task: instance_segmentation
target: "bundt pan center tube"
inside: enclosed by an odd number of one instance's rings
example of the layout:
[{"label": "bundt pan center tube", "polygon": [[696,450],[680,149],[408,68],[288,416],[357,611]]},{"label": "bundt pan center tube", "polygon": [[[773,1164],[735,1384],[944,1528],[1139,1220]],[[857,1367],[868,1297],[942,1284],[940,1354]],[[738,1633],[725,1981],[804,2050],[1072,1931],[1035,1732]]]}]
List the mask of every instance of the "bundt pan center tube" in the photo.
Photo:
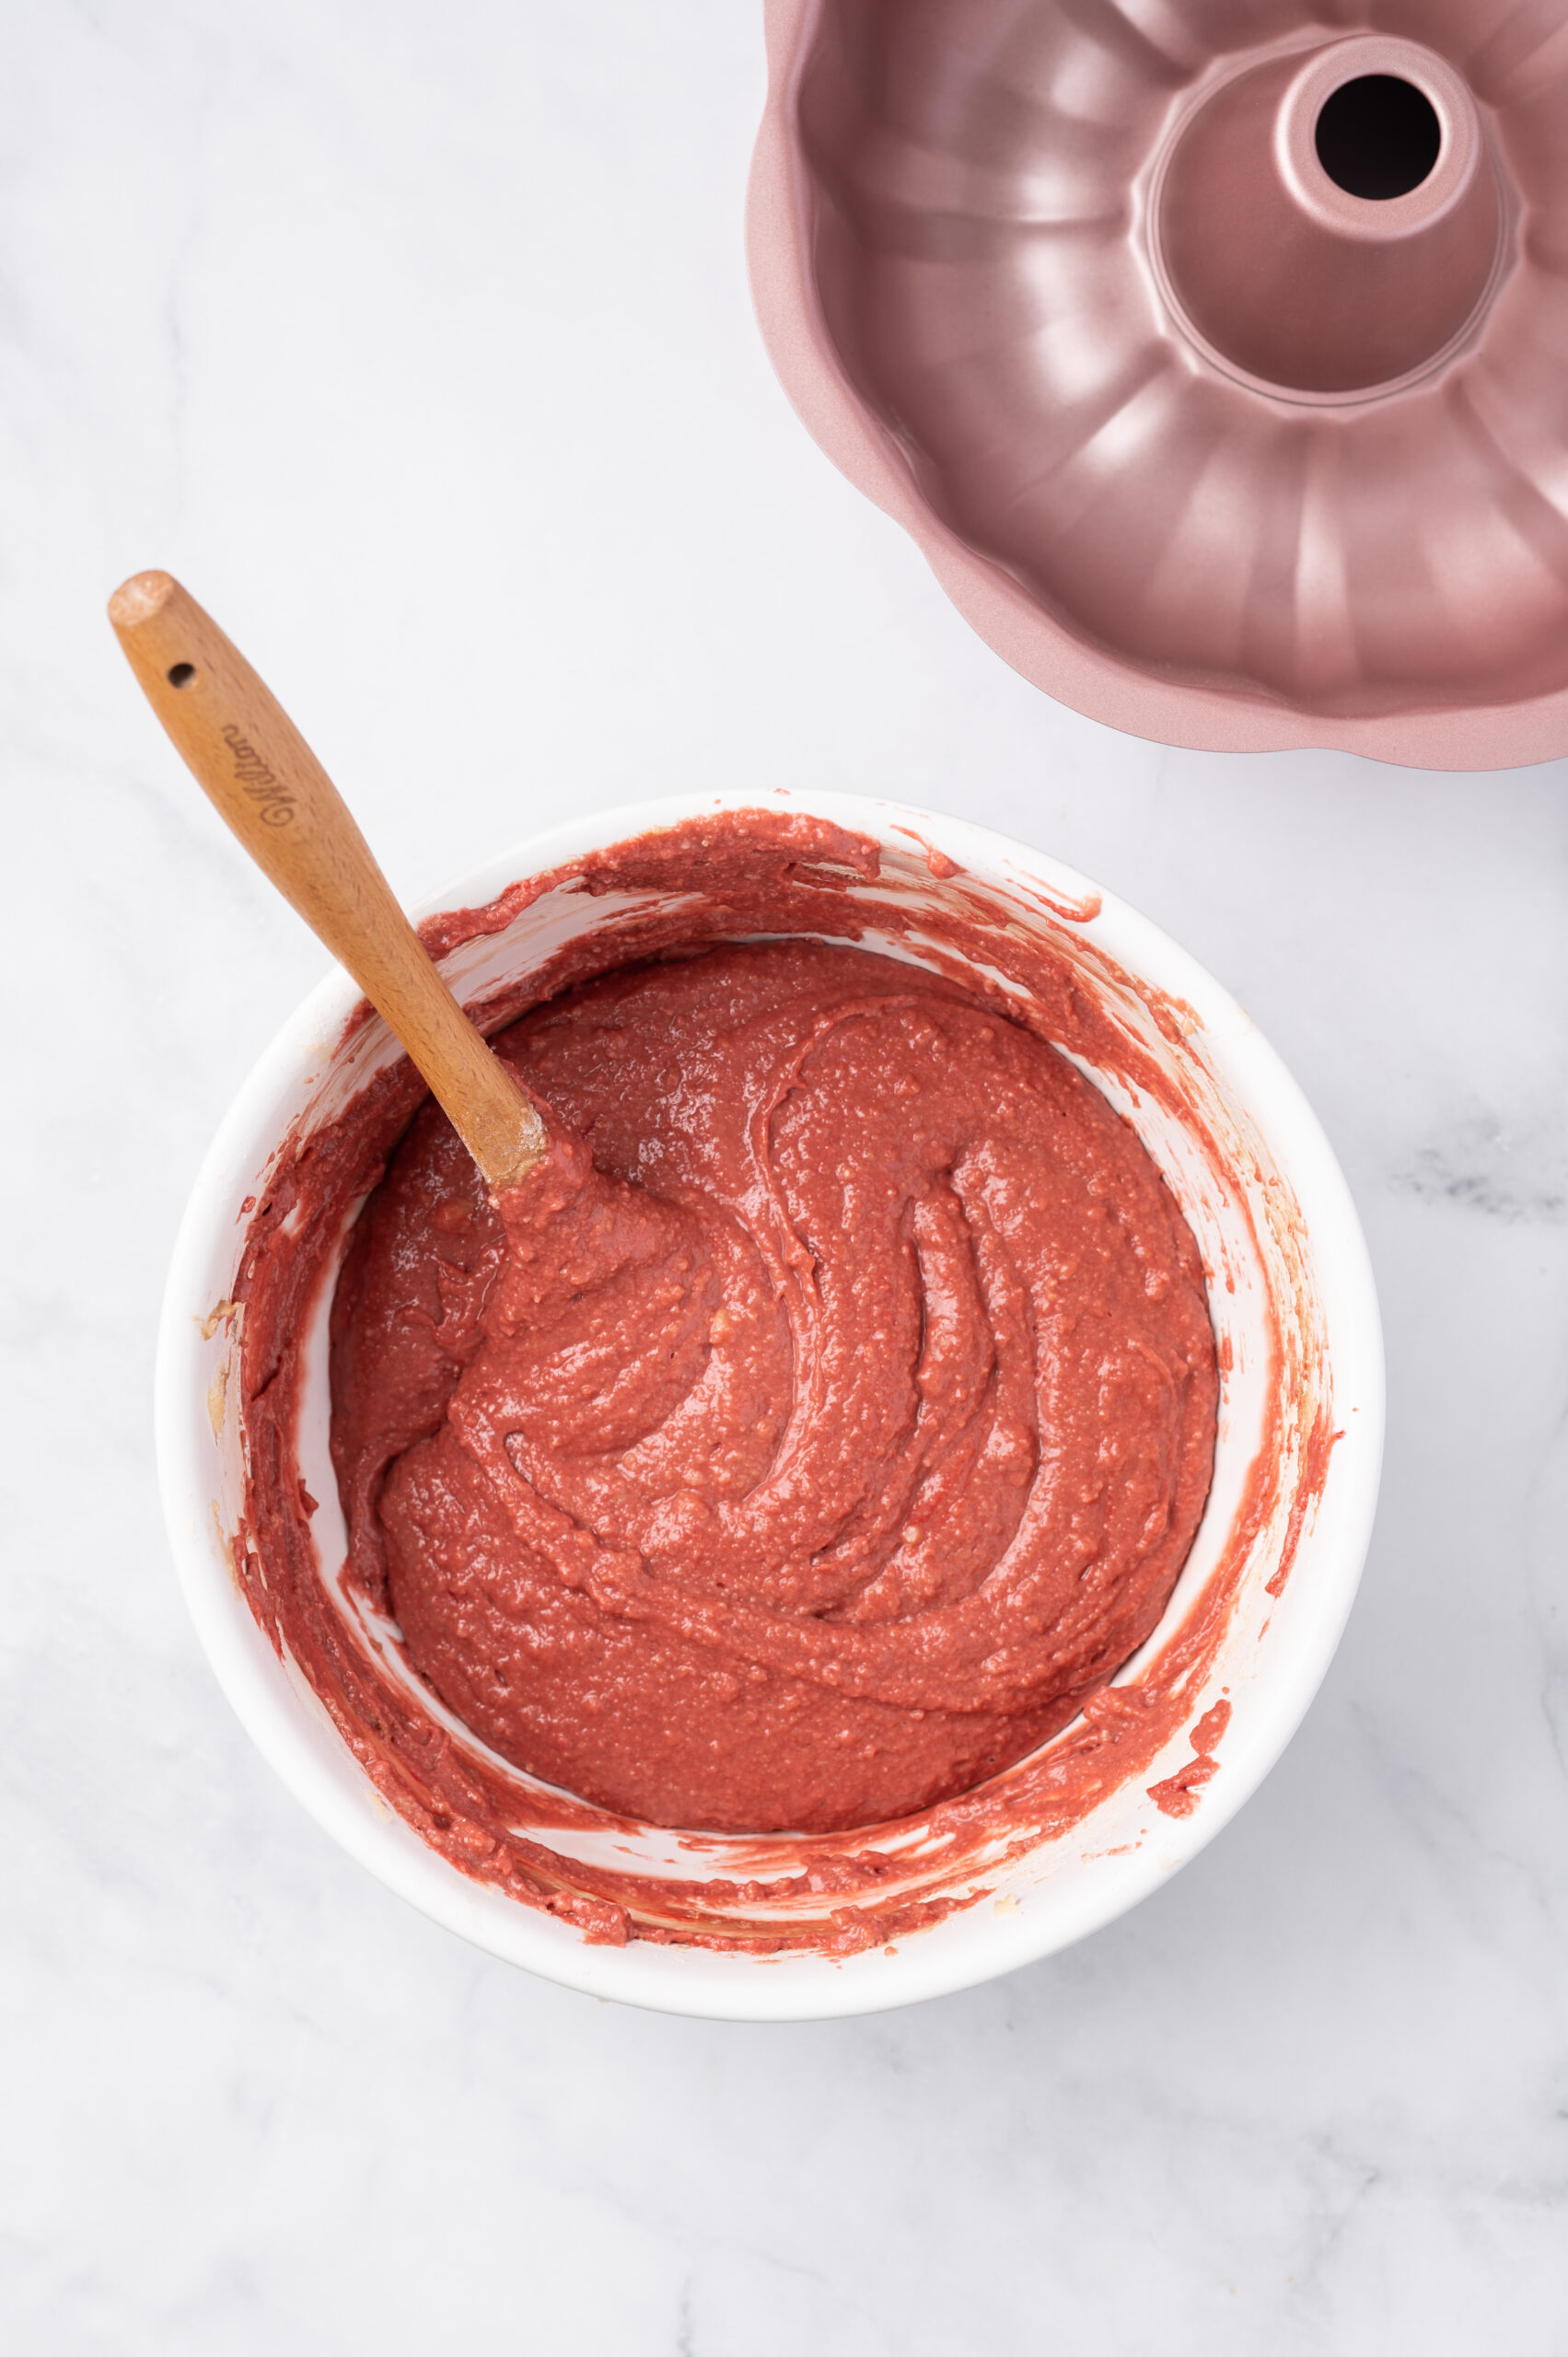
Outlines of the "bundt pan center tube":
[{"label": "bundt pan center tube", "polygon": [[808,427],[849,478],[911,530],[966,618],[1026,678],[1092,716],[1156,739],[1218,750],[1328,745],[1427,767],[1493,767],[1568,751],[1568,6],[1447,0],[1315,18],[1295,5],[1113,6],[1106,0],[766,0],[772,87],[753,168],[749,232],[754,294],[774,366]]}]

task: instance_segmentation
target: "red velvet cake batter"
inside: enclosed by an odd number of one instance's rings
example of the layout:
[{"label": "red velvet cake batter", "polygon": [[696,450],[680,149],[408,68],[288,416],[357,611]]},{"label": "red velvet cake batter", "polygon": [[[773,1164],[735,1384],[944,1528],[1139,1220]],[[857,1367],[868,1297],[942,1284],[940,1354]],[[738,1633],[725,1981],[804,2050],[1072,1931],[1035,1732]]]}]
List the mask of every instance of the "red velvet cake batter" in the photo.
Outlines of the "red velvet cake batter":
[{"label": "red velvet cake batter", "polygon": [[668,1826],[824,1831],[901,1817],[986,1779],[1063,1727],[1155,1628],[1201,1517],[1214,1455],[1218,1376],[1197,1247],[1135,1133],[1061,1053],[936,974],[859,950],[794,941],[716,946],[610,972],[536,1009],[494,1043],[554,1117],[549,1163],[496,1206],[435,1104],[421,1110],[359,1220],[332,1318],[333,1446],[356,1575],[393,1608],[413,1663],[447,1706],[507,1760],[606,1807]]}]

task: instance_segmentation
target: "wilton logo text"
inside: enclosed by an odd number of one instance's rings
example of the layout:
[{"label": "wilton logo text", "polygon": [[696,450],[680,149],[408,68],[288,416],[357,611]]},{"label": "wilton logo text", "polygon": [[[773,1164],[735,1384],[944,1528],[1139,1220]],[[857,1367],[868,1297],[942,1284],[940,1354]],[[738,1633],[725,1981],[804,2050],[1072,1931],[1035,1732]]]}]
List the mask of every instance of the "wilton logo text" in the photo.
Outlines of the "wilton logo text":
[{"label": "wilton logo text", "polygon": [[277,781],[269,766],[233,723],[225,723],[220,733],[230,749],[235,777],[246,795],[259,806],[259,814],[264,824],[276,827],[290,823],[296,812],[293,794]]}]

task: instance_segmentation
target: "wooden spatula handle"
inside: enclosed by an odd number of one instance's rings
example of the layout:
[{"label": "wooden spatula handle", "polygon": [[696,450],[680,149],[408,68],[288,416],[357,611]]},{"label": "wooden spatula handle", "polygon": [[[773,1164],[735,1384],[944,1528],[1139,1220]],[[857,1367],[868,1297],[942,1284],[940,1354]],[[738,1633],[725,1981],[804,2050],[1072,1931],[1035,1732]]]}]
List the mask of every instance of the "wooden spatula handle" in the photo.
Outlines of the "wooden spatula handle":
[{"label": "wooden spatula handle", "polygon": [[462,1013],[399,905],[350,812],[308,745],[261,680],[200,605],[168,574],[149,571],[125,581],[110,602],[110,618],[133,669],[160,722],[203,790],[242,844],[388,1021],[459,1132],[494,1192],[517,1184],[543,1155],[546,1135],[539,1111]]}]

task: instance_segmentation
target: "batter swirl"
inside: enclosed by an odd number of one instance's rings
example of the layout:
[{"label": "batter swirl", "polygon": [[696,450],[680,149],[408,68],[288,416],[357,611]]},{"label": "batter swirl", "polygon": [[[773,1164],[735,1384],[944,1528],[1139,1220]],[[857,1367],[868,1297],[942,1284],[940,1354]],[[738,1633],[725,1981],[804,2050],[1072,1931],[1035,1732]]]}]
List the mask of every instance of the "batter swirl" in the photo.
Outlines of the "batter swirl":
[{"label": "batter swirl", "polygon": [[531,1013],[496,1044],[558,1120],[547,1167],[495,1207],[438,1109],[422,1109],[362,1216],[333,1305],[333,1445],[356,1575],[396,1613],[412,1661],[447,1704],[505,1759],[604,1807],[692,1828],[825,1830],[900,1817],[978,1782],[1061,1728],[1151,1632],[1191,1545],[1210,1480],[1218,1393],[1198,1248],[1141,1142],[1073,1065],[1031,1033],[923,970],[857,951],[791,941],[729,946],[612,973]]}]

